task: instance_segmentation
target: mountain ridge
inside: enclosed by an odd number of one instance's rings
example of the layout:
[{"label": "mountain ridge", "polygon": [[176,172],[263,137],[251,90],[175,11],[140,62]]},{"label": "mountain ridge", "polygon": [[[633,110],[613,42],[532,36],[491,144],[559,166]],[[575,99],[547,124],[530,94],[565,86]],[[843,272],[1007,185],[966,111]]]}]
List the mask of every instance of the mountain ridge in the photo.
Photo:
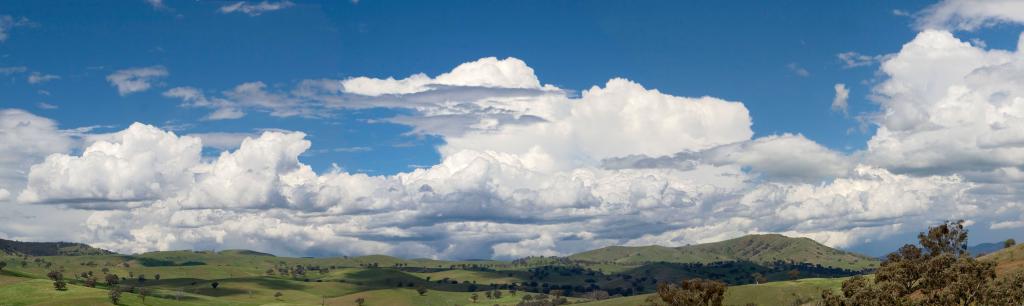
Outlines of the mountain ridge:
[{"label": "mountain ridge", "polygon": [[853,270],[863,270],[877,267],[879,261],[867,256],[828,247],[808,238],[789,237],[778,234],[753,234],[722,241],[677,247],[667,247],[655,245],[647,246],[611,246],[579,253],[567,257],[572,260],[596,262],[612,262],[622,264],[639,264],[649,262],[694,263],[705,263],[725,261],[748,261],[760,263],[769,263],[777,261],[816,264],[821,266]]},{"label": "mountain ridge", "polygon": [[[639,246],[610,246],[578,253],[559,258],[566,260],[598,263],[603,262],[622,264],[639,264],[659,262],[672,263],[706,263],[737,261],[746,261],[763,264],[776,262],[801,263],[856,271],[869,270],[877,267],[880,261],[863,255],[828,247],[808,238],[798,237],[789,237],[778,234],[753,234],[722,241],[676,247],[670,247],[657,245]],[[34,256],[77,255],[111,255],[116,253],[80,243],[64,242],[24,242],[0,239],[0,250],[7,252]],[[353,257],[355,259],[389,262],[403,259],[384,255],[365,255]],[[231,249],[220,252],[266,256],[271,257],[276,255],[264,252],[242,249]],[[151,252],[142,255],[171,254],[166,252]],[[448,262],[444,260],[423,260],[425,261]]]},{"label": "mountain ridge", "polygon": [[13,240],[0,239],[0,250],[7,253],[20,254],[34,256],[58,256],[62,255],[67,256],[90,255],[112,255],[117,253],[94,247],[82,243],[68,242],[25,242]]}]

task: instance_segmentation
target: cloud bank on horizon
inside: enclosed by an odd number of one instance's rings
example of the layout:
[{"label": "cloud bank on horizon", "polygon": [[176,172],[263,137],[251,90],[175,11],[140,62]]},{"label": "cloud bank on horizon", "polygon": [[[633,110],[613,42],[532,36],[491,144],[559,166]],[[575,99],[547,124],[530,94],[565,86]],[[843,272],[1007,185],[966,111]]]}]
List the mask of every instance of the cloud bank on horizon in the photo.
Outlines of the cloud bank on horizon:
[{"label": "cloud bank on horizon", "polygon": [[[204,120],[234,120],[256,111],[274,116],[316,118],[342,109],[408,109],[384,121],[410,126],[413,134],[442,137],[440,164],[391,175],[355,173],[340,169],[318,173],[298,158],[310,150],[311,141],[304,132],[276,130],[254,135],[219,133],[185,136],[152,124],[136,123],[116,133],[94,134],[88,129],[60,130],[56,121],[18,109],[0,110],[0,169],[0,201],[90,212],[77,239],[95,246],[128,253],[191,248],[250,248],[284,254],[349,255],[379,254],[443,258],[512,258],[533,255],[562,255],[614,244],[675,246],[726,239],[752,233],[777,233],[811,238],[831,246],[846,247],[917,230],[937,220],[966,217],[973,225],[997,229],[1024,227],[1024,86],[1024,50],[994,50],[958,39],[951,31],[976,29],[998,23],[1024,21],[1024,11],[1014,2],[943,1],[916,16],[921,32],[896,53],[878,57],[881,80],[872,88],[880,109],[864,119],[878,128],[863,150],[850,153],[834,151],[797,133],[755,137],[751,127],[756,118],[742,102],[717,98],[672,96],[620,77],[578,92],[543,83],[524,60],[490,57],[456,65],[451,71],[434,76],[416,74],[403,78],[304,79],[289,90],[249,81],[217,94],[186,83],[163,91],[163,97],[179,100],[182,107],[210,110]],[[107,78],[121,96],[150,89],[152,81],[169,76],[166,67],[121,69]],[[832,108],[846,113],[849,89],[837,83]],[[240,4],[224,7],[255,16],[270,10]],[[203,149],[215,148],[220,154],[204,156]]]}]

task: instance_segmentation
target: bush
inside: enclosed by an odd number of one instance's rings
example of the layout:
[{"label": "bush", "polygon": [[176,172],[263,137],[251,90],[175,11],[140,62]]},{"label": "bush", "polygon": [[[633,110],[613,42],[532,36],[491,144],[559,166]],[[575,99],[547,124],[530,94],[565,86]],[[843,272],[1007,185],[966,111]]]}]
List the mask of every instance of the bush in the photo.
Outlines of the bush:
[{"label": "bush", "polygon": [[58,280],[54,282],[53,285],[56,290],[62,291],[67,290],[67,283],[63,280]]},{"label": "bush", "polygon": [[108,274],[105,276],[105,280],[108,286],[112,286],[118,284],[120,279],[116,274]]},{"label": "bush", "polygon": [[697,305],[720,306],[722,303],[726,289],[726,284],[717,281],[694,278],[696,279],[684,280],[678,284],[673,284],[659,283],[657,290],[657,294],[648,298],[646,302],[650,305],[682,306]]},{"label": "bush", "polygon": [[116,305],[119,303],[122,294],[121,289],[117,286],[111,286],[108,296],[112,303]]},{"label": "bush", "polygon": [[921,232],[919,239],[923,249],[909,244],[888,255],[877,271],[873,281],[859,276],[843,282],[842,295],[834,294],[830,290],[822,293],[824,306],[867,305],[1010,305],[1009,301],[1020,301],[1024,296],[1024,275],[1020,274],[1001,280],[996,280],[995,263],[977,260],[968,254],[966,248],[967,233],[962,221],[948,222],[929,229],[927,234]]}]

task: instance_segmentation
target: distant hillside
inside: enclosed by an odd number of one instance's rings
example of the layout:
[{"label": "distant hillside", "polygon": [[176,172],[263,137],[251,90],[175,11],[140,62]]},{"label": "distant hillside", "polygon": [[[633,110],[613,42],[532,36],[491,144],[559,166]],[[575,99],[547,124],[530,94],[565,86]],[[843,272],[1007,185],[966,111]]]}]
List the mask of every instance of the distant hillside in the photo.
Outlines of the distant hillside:
[{"label": "distant hillside", "polygon": [[34,256],[70,256],[93,255],[107,255],[115,253],[80,243],[60,242],[24,242],[0,239],[0,251],[7,253],[13,253]]},{"label": "distant hillside", "polygon": [[242,255],[265,256],[274,257],[276,256],[272,254],[255,251],[242,249],[233,249],[229,250],[224,250],[217,253],[227,255],[233,254],[236,255]]},{"label": "distant hillside", "polygon": [[968,248],[969,253],[973,256],[981,256],[995,252],[1003,249],[1004,243],[999,241],[998,243],[984,243],[972,246]]},{"label": "distant hillside", "polygon": [[613,246],[571,255],[569,259],[593,262],[610,262],[626,264],[636,264],[648,262],[699,263],[742,260],[763,263],[781,261],[801,263],[818,264],[823,266],[853,270],[861,270],[877,267],[879,261],[869,257],[828,247],[807,238],[793,238],[775,234],[751,235],[719,242],[679,247],[646,246],[636,247]]},{"label": "distant hillside", "polygon": [[993,261],[997,263],[997,274],[1004,275],[1008,273],[1024,270],[1024,244],[1019,244],[1014,246],[997,251],[979,258],[980,260]]}]

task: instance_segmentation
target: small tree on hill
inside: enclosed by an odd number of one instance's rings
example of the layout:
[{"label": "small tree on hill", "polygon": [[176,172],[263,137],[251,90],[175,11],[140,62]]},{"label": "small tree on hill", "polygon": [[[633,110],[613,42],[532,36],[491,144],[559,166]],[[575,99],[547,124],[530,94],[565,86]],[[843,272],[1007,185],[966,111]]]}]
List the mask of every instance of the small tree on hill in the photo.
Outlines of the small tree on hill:
[{"label": "small tree on hill", "polygon": [[148,290],[143,287],[139,287],[136,291],[143,303],[145,303],[145,299],[148,293]]},{"label": "small tree on hill", "polygon": [[47,273],[47,277],[52,280],[57,281],[55,280],[63,279],[63,276],[61,272],[57,271],[54,270]]},{"label": "small tree on hill", "polygon": [[161,276],[158,272],[157,274],[154,275],[154,279],[156,280],[160,280]]},{"label": "small tree on hill", "polygon": [[0,261],[0,271],[2,271],[7,265],[8,264],[4,261]]},{"label": "small tree on hill", "polygon": [[751,276],[757,285],[758,284],[759,284],[767,282],[767,279],[763,274],[755,272],[756,273],[752,273]]},{"label": "small tree on hill", "polygon": [[63,274],[58,271],[52,271],[47,273],[47,277],[54,281],[53,285],[56,290],[62,291],[67,289],[67,284],[64,280]]},{"label": "small tree on hill", "polygon": [[[1016,243],[1014,239],[1012,238],[1005,240],[1004,243],[1004,248],[1008,248],[1013,247]],[[0,269],[2,269],[2,266],[0,266]]]},{"label": "small tree on hill", "polygon": [[955,257],[959,257],[967,253],[967,231],[964,226],[964,220],[959,220],[955,222],[947,221],[935,227],[930,227],[927,233],[922,232],[918,236],[921,246],[928,251],[930,256],[936,256],[942,254],[949,254]]},{"label": "small tree on hill", "polygon": [[364,298],[360,297],[356,299],[355,302],[358,306],[363,306],[365,303],[366,302]]},{"label": "small tree on hill", "polygon": [[474,304],[475,303],[478,301],[479,297],[480,296],[476,293],[473,293],[470,297],[470,298]]},{"label": "small tree on hill", "polygon": [[219,282],[217,282],[215,281],[210,284],[213,289],[217,289],[218,285],[219,287]]},{"label": "small tree on hill", "polygon": [[426,288],[422,287],[418,287],[416,290],[419,295],[422,296],[429,291]]},{"label": "small tree on hill", "polygon": [[97,283],[97,279],[94,277],[89,277],[85,279],[84,284],[86,287],[95,288],[95,287]]},{"label": "small tree on hill", "polygon": [[105,282],[106,282],[108,286],[112,286],[118,284],[120,279],[116,274],[107,274],[105,277]]},{"label": "small tree on hill", "polygon": [[1008,301],[1020,301],[1024,296],[1024,273],[1019,273],[996,280],[995,263],[987,261],[980,261],[970,256],[966,250],[967,231],[962,226],[962,220],[955,223],[948,222],[929,228],[928,233],[920,233],[919,240],[924,249],[908,244],[888,256],[876,272],[873,280],[859,276],[851,278],[843,283],[841,296],[828,290],[822,293],[823,306],[867,305],[1014,305]]},{"label": "small tree on hill", "polygon": [[122,294],[121,289],[117,286],[111,286],[111,287],[108,293],[108,296],[113,304],[117,305],[119,302]]},{"label": "small tree on hill", "polygon": [[274,295],[273,295],[276,300],[279,300],[283,295],[284,294],[279,291],[277,293],[276,291]]},{"label": "small tree on hill", "polygon": [[673,284],[659,283],[657,290],[657,295],[649,297],[647,300],[648,305],[657,306],[689,306],[693,305],[706,306],[718,306],[722,305],[726,289],[726,285],[721,282],[696,278],[697,279],[684,280],[679,284]]}]

